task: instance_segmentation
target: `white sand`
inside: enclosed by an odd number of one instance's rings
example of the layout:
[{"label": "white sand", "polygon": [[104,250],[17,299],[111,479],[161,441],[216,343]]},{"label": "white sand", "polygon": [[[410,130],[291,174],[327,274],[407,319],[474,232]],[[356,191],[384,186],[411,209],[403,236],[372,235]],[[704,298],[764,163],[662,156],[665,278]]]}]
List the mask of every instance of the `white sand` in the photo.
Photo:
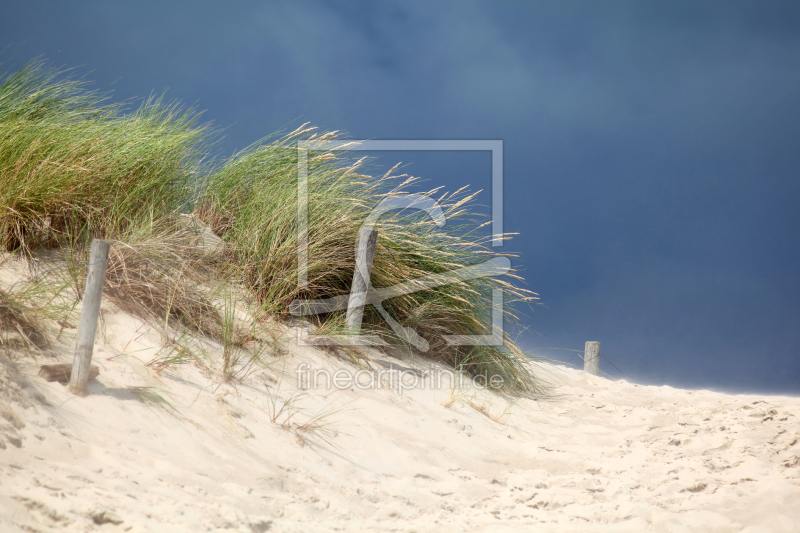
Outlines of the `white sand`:
[{"label": "white sand", "polygon": [[[563,367],[549,366],[548,379],[559,383],[557,400],[509,402],[465,385],[448,407],[451,390],[426,387],[398,392],[384,388],[341,390],[322,388],[299,391],[295,370],[303,362],[315,368],[358,370],[353,365],[310,347],[297,347],[291,328],[276,342],[270,368],[255,370],[242,385],[220,385],[211,371],[188,364],[158,373],[143,365],[161,348],[161,334],[106,302],[93,360],[102,370],[86,398],[73,397],[60,383],[48,383],[36,375],[39,363],[70,362],[75,329],[64,330],[55,359],[12,353],[15,363],[0,355],[0,513],[0,531],[245,531],[605,531],[800,532],[800,398],[724,394],[615,382]],[[341,408],[307,432],[297,428],[329,405]],[[270,398],[278,398],[277,407],[294,394],[294,403],[272,423]],[[424,365],[377,355],[384,365]],[[133,387],[153,387],[176,411],[152,394]]]}]

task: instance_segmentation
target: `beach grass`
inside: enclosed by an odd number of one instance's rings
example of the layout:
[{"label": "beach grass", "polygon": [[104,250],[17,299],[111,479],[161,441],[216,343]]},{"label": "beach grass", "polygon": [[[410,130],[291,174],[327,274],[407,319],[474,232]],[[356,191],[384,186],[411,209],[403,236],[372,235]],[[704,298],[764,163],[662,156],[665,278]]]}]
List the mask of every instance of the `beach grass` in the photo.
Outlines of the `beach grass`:
[{"label": "beach grass", "polygon": [[84,82],[65,76],[37,60],[3,79],[0,89],[0,244],[6,249],[27,253],[41,246],[55,245],[71,239],[72,244],[82,244],[93,235],[115,235],[129,227],[147,225],[171,215],[188,201],[187,189],[201,177],[210,132],[208,126],[199,124],[199,114],[159,98],[148,98],[133,112],[126,114],[120,105],[105,105],[103,95],[87,89]]},{"label": "beach grass", "polygon": [[[60,248],[79,297],[90,240],[98,236],[113,241],[107,281],[110,294],[121,308],[171,327],[181,327],[222,340],[229,364],[235,353],[230,305],[219,304],[221,288],[239,286],[257,305],[259,319],[288,319],[293,301],[335,297],[349,292],[355,266],[355,237],[373,208],[384,199],[404,195],[415,180],[401,175],[369,176],[362,160],[354,160],[345,151],[311,150],[308,160],[308,284],[298,285],[298,140],[320,147],[338,134],[317,132],[304,126],[291,133],[267,138],[225,160],[209,159],[216,132],[200,120],[201,114],[161,98],[147,98],[133,112],[118,104],[108,104],[106,96],[38,60],[4,77],[0,86],[0,244],[9,252],[29,257],[41,248]],[[401,326],[414,328],[431,346],[424,356],[464,370],[487,384],[492,376],[500,376],[504,392],[535,394],[540,388],[527,359],[506,332],[502,346],[450,346],[442,335],[488,335],[492,316],[492,288],[503,291],[506,302],[531,302],[537,295],[517,287],[514,271],[502,278],[479,278],[415,292],[384,301],[384,308]],[[379,219],[379,238],[372,269],[372,286],[384,287],[478,263],[497,256],[475,229],[487,223],[469,209],[475,197],[464,189],[448,194],[436,188],[426,194],[440,204],[448,221],[443,229],[414,210],[388,212]],[[370,305],[366,307],[363,328],[394,345],[407,346]],[[343,310],[307,318],[321,325],[342,323]],[[211,251],[200,244],[203,230],[222,242]],[[517,319],[506,305],[506,331]]]}]

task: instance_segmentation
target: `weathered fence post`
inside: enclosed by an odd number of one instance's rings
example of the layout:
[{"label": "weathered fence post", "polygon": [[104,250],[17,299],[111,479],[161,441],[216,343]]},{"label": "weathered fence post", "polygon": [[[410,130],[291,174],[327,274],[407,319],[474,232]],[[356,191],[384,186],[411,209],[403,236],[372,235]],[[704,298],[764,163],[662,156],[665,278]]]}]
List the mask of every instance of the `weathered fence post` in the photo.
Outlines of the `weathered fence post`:
[{"label": "weathered fence post", "polygon": [[584,371],[593,375],[599,375],[599,369],[600,351],[601,343],[594,341],[588,341],[585,343],[584,366]]},{"label": "weathered fence post", "polygon": [[348,305],[346,320],[347,327],[352,332],[357,334],[360,330],[364,309],[367,299],[370,282],[371,271],[378,235],[378,230],[367,228],[362,228],[359,233],[358,240],[358,247],[356,253],[356,265]]},{"label": "weathered fence post", "polygon": [[94,239],[91,244],[90,260],[77,335],[77,343],[68,390],[79,396],[84,396],[90,375],[91,361],[107,267],[110,245],[109,241]]}]

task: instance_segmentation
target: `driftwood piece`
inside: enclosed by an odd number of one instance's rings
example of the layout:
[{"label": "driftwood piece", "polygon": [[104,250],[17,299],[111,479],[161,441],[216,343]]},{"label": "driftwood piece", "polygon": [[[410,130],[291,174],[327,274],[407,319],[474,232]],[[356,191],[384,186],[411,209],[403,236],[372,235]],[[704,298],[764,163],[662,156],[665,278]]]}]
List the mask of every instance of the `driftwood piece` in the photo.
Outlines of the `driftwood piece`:
[{"label": "driftwood piece", "polygon": [[[66,383],[70,381],[73,365],[72,363],[66,364],[41,365],[38,375],[44,377],[49,382],[57,381],[59,382]],[[99,376],[99,367],[96,365],[91,365],[89,375],[89,381]]]}]

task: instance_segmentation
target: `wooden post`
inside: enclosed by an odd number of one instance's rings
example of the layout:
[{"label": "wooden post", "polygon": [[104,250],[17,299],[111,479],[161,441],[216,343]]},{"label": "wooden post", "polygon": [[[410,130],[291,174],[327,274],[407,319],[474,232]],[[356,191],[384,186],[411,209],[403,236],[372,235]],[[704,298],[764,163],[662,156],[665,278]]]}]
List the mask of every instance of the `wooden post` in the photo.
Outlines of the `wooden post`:
[{"label": "wooden post", "polygon": [[356,263],[346,317],[347,328],[354,333],[360,332],[364,309],[367,299],[367,294],[370,287],[370,276],[378,235],[378,230],[367,228],[362,228],[359,233],[358,247],[356,253]]},{"label": "wooden post", "polygon": [[600,351],[601,343],[594,341],[588,341],[585,343],[584,366],[584,371],[593,375],[599,375],[599,371]]},{"label": "wooden post", "polygon": [[72,393],[84,397],[90,376],[92,355],[107,268],[110,244],[107,240],[93,239],[91,246],[90,261],[77,335],[77,344],[68,388]]}]

